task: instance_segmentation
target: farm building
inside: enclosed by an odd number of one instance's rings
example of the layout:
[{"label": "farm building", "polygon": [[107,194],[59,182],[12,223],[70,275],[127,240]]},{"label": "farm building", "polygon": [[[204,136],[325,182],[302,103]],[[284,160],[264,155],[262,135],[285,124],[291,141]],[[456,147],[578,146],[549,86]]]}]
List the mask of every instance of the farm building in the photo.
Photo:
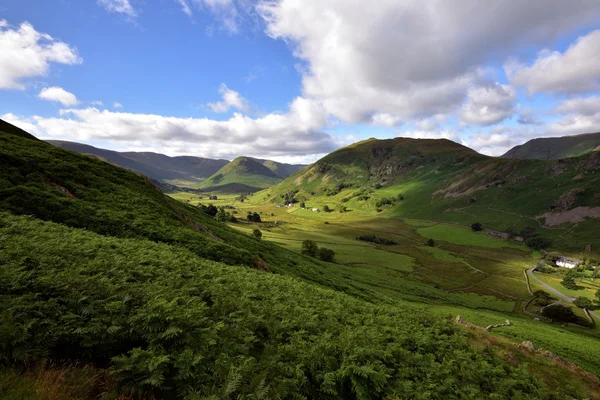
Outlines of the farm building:
[{"label": "farm building", "polygon": [[312,211],[315,212],[320,212],[320,209],[318,208],[312,208]]},{"label": "farm building", "polygon": [[582,264],[583,262],[582,260],[566,257],[559,257],[556,261],[556,265],[560,267],[571,268],[575,268]]}]

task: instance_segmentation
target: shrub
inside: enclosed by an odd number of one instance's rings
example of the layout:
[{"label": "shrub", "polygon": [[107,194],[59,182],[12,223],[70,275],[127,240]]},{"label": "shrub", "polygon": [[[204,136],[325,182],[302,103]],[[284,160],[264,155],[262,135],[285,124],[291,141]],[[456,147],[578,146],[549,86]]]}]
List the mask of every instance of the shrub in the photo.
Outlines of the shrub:
[{"label": "shrub", "polygon": [[573,271],[569,271],[564,277],[562,281],[561,280],[561,285],[568,289],[575,290],[578,288],[578,287],[576,283],[575,278]]},{"label": "shrub", "polygon": [[331,210],[328,205],[324,205],[323,207],[323,211],[326,212],[331,212]]},{"label": "shrub", "polygon": [[429,238],[426,242],[425,244],[430,247],[435,247],[436,244],[434,240],[435,239]]},{"label": "shrub", "polygon": [[260,240],[262,237],[262,231],[261,233],[260,229],[254,229],[253,232],[253,236],[258,239]]},{"label": "shrub", "polygon": [[258,222],[258,223],[262,222],[259,214],[255,212],[249,212],[247,218],[248,221],[253,222]]}]

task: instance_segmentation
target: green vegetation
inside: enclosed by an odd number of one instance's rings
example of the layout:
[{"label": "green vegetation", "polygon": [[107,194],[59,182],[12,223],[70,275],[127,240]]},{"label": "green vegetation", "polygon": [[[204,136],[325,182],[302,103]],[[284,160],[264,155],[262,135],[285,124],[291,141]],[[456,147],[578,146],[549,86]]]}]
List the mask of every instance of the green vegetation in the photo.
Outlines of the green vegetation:
[{"label": "green vegetation", "polygon": [[[509,315],[514,325],[493,333],[518,341],[529,340],[597,374],[600,354],[595,330],[546,324],[520,314],[521,302],[529,297],[522,275],[534,258],[524,245],[492,238],[464,227],[424,221],[404,224],[400,219],[375,217],[354,198],[346,202],[348,213],[320,213],[255,201],[262,193],[245,198],[218,195],[217,200],[195,193],[178,194],[185,204],[164,196],[146,178],[101,161],[53,147],[18,132],[14,135],[0,133],[0,348],[4,359],[0,372],[0,398],[50,398],[61,381],[64,399],[115,399],[125,396],[136,398],[564,398],[599,397],[598,380],[575,368],[567,368],[540,353],[527,351],[475,328],[465,328],[452,322],[457,313],[478,326],[497,323]],[[475,237],[509,246],[461,244],[449,239],[463,228]],[[388,198],[406,192],[406,199],[391,207],[400,207],[411,200],[407,185],[400,190],[383,184],[378,190]],[[430,228],[448,239],[435,239],[436,247],[426,247],[421,230]],[[326,202],[289,189],[296,200],[318,205]],[[385,246],[355,239],[363,235],[396,242]],[[352,188],[346,187],[339,193],[328,197],[336,207]],[[234,214],[251,216],[227,226]],[[270,242],[282,243],[289,251]]]},{"label": "green vegetation", "polygon": [[358,240],[375,243],[377,244],[388,245],[395,245],[399,243],[396,241],[380,237],[373,235],[362,235],[357,237],[357,241]]},{"label": "green vegetation", "polygon": [[474,232],[470,229],[463,227],[438,224],[428,227],[420,228],[416,231],[423,236],[432,238],[438,241],[443,241],[456,244],[492,248],[513,247],[511,248],[524,249],[523,245],[513,242],[495,239],[482,233]]}]

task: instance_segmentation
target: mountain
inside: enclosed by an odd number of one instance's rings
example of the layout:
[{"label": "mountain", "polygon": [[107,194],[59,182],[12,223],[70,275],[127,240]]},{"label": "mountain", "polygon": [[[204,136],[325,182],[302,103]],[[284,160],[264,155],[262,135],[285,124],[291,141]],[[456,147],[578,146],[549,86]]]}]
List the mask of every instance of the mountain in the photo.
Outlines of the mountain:
[{"label": "mountain", "polygon": [[226,160],[216,160],[189,156],[171,157],[157,153],[143,152],[119,152],[102,149],[87,145],[78,143],[65,141],[49,140],[48,142],[56,146],[81,153],[91,155],[112,163],[140,173],[153,179],[175,184],[182,186],[190,186],[201,181],[213,174],[219,169],[229,162]]},{"label": "mountain", "polygon": [[380,213],[389,217],[402,217],[453,222],[468,225],[478,222],[491,229],[506,232],[533,231],[552,242],[552,246],[562,250],[581,251],[591,247],[598,251],[597,233],[600,228],[600,152],[592,152],[582,156],[561,160],[522,160],[487,157],[459,144],[446,140],[396,138],[387,140],[366,140],[331,153],[307,168],[276,185],[257,194],[257,198],[267,198],[273,202],[289,202],[292,198],[313,207],[344,208],[366,213]]},{"label": "mountain", "polygon": [[198,185],[199,188],[212,191],[217,191],[235,193],[245,193],[257,191],[273,185],[281,181],[284,177],[274,170],[284,170],[293,169],[295,166],[281,164],[265,160],[260,160],[248,157],[238,157],[226,165],[210,177]]},{"label": "mountain", "polygon": [[281,163],[270,160],[258,159],[254,159],[262,164],[274,172],[282,178],[287,178],[287,177],[296,173],[305,168],[308,165],[296,164],[291,164]]},{"label": "mountain", "polygon": [[502,156],[503,158],[524,159],[534,159],[547,160],[558,159],[581,156],[594,151],[600,151],[600,132],[594,133],[552,138],[539,138],[531,140],[524,144],[514,147]]}]

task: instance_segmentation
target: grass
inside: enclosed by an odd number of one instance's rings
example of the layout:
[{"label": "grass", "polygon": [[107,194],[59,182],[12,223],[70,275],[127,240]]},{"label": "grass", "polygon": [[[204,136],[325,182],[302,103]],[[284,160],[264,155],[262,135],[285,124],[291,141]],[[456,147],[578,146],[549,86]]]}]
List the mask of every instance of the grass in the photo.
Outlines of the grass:
[{"label": "grass", "polygon": [[499,249],[502,248],[513,248],[527,250],[524,245],[513,242],[490,237],[483,232],[474,232],[470,229],[465,227],[455,226],[443,224],[439,224],[429,227],[420,228],[416,231],[423,237],[432,238],[437,241],[442,241],[455,244],[491,248]]}]

